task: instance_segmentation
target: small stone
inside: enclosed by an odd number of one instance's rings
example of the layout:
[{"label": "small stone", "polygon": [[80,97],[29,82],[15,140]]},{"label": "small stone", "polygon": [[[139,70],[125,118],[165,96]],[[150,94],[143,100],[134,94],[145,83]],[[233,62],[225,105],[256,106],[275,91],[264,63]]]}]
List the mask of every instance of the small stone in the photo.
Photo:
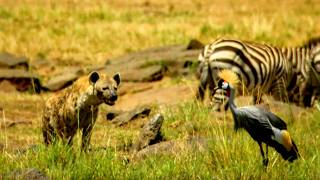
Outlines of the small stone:
[{"label": "small stone", "polygon": [[10,173],[8,177],[10,178],[8,179],[15,179],[32,180],[49,180],[49,178],[43,173],[39,170],[35,168],[27,168],[29,169],[16,170]]},{"label": "small stone", "polygon": [[160,142],[163,138],[160,131],[164,118],[161,114],[157,114],[152,118],[151,118],[149,122],[145,124],[141,131],[138,139],[134,145],[133,144],[133,149],[134,151],[138,151],[150,145]]},{"label": "small stone", "polygon": [[[119,113],[112,121],[112,123],[117,124],[119,126],[125,125],[126,124],[131,121],[140,117],[144,117],[149,115],[151,111],[151,107],[147,106],[141,106],[143,107],[139,107],[132,109],[134,110]],[[106,115],[110,117],[111,115],[109,114]],[[108,117],[107,118],[108,120]]]},{"label": "small stone", "polygon": [[204,48],[204,44],[200,42],[200,41],[196,39],[191,39],[193,40],[190,40],[189,44],[187,46],[187,50],[200,49]]}]

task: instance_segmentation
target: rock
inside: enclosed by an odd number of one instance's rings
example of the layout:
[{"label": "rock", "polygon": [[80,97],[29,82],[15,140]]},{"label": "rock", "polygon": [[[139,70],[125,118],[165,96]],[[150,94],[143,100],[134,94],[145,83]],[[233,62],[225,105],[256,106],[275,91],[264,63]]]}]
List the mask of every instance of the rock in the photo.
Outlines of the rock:
[{"label": "rock", "polygon": [[24,70],[20,69],[0,69],[0,82],[3,82],[1,81],[6,80],[13,84],[18,91],[28,91],[26,90],[35,91],[36,93],[40,93],[41,89],[41,84],[39,79],[38,76],[37,76],[29,71]]},{"label": "rock", "polygon": [[190,66],[190,64],[196,63],[199,55],[201,51],[199,48],[203,47],[202,43],[193,39],[188,45],[172,45],[161,47],[151,48],[136,52],[134,52],[118,57],[112,59],[107,61],[106,66],[106,71],[112,70],[111,74],[115,72],[122,72],[124,81],[132,81],[137,82],[155,80],[159,80],[162,76],[166,75],[171,76],[175,76],[178,74],[184,74],[187,72],[184,69]]},{"label": "rock", "polygon": [[17,57],[14,55],[7,53],[0,53],[0,68],[6,68],[4,69],[10,68],[19,69],[23,69],[28,70],[29,67],[28,60],[26,57]]},{"label": "rock", "polygon": [[187,46],[187,50],[200,49],[204,48],[205,45],[198,40],[197,39],[194,39],[190,40],[189,44]]},{"label": "rock", "polygon": [[113,110],[113,111],[107,113],[106,116],[106,120],[110,121],[114,119],[114,118],[118,116],[122,113],[124,112],[120,111]]},{"label": "rock", "polygon": [[7,80],[4,80],[0,82],[0,91],[5,92],[17,92],[16,87]]},{"label": "rock", "polygon": [[35,168],[29,168],[27,169],[15,170],[8,175],[9,179],[16,179],[31,180],[49,180],[49,177],[48,177],[43,173],[39,170]]},{"label": "rock", "polygon": [[146,147],[147,148],[142,149],[135,154],[134,154],[133,158],[135,159],[139,159],[147,157],[153,154],[173,154],[178,153],[182,151],[189,151],[187,150],[194,151],[202,151],[208,148],[208,139],[201,137],[192,137],[185,140],[176,140],[166,141],[151,145]]},{"label": "rock", "polygon": [[127,82],[147,82],[161,80],[164,75],[165,70],[166,72],[166,67],[159,65],[153,65],[155,66],[151,66],[144,68],[137,69],[133,69],[126,71],[122,72],[122,81]]},{"label": "rock", "polygon": [[[148,116],[151,111],[151,107],[146,106],[142,106],[134,109],[130,111],[114,113],[115,117],[111,118],[113,119],[112,122],[113,123],[119,126],[120,126],[124,125],[133,120],[139,117],[143,117]],[[107,116],[107,119],[111,119],[109,118],[113,116],[109,113],[105,116]]]},{"label": "rock", "polygon": [[133,151],[138,151],[150,145],[160,142],[163,138],[160,131],[164,119],[162,115],[161,114],[157,114],[152,118],[151,118],[149,122],[145,124],[141,131],[140,132],[139,138],[137,140],[133,145]]},{"label": "rock", "polygon": [[34,60],[30,62],[30,65],[31,69],[35,70],[42,78],[43,76],[46,81],[48,76],[49,75],[53,74],[53,73],[56,69],[60,69],[60,67],[53,62],[55,61],[51,61],[46,59],[34,59]]},{"label": "rock", "polygon": [[84,71],[80,68],[72,68],[74,69],[69,69],[62,72],[49,79],[49,81],[43,85],[43,88],[46,90],[53,91],[57,91],[69,86],[81,76],[84,75]]}]

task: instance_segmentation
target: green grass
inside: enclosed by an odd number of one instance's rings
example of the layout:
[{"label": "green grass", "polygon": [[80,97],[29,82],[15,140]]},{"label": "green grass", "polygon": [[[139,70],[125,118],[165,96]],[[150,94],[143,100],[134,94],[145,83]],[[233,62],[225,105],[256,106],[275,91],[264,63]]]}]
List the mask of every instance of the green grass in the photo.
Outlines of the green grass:
[{"label": "green grass", "polygon": [[[130,155],[125,151],[120,151],[113,147],[100,148],[97,146],[93,146],[93,150],[87,154],[80,152],[76,145],[72,148],[57,144],[48,148],[40,144],[36,150],[30,150],[25,153],[11,153],[5,151],[1,153],[0,160],[1,164],[7,164],[0,167],[0,172],[7,174],[12,170],[28,168],[34,167],[39,169],[49,176],[54,179],[81,179],[96,178],[121,179],[160,179],[167,178],[188,179],[210,179],[214,178],[223,179],[298,179],[317,179],[320,175],[318,168],[320,164],[320,156],[318,136],[320,112],[316,110],[313,114],[309,112],[294,123],[290,124],[288,128],[299,149],[302,158],[293,163],[289,163],[282,160],[281,156],[272,149],[269,150],[269,155],[270,161],[267,170],[262,165],[262,160],[258,146],[244,130],[237,133],[233,132],[233,123],[230,114],[214,113],[202,105],[190,102],[172,108],[168,108],[163,111],[165,119],[162,132],[166,139],[171,140],[178,139],[182,140],[194,136],[199,136],[207,138],[209,143],[208,148],[202,151],[189,149],[184,149],[179,152],[173,152],[166,154],[151,155],[144,159],[126,161]],[[302,111],[298,113],[307,113]]]}]

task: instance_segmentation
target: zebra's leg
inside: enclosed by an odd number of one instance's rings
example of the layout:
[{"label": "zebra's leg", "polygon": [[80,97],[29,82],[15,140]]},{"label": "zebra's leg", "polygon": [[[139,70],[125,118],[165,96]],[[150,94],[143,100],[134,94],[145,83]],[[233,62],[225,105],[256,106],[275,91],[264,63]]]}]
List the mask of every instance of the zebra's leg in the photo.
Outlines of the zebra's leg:
[{"label": "zebra's leg", "polygon": [[303,101],[305,107],[313,107],[320,94],[319,95],[320,91],[320,87],[313,87],[310,85],[306,87]]},{"label": "zebra's leg", "polygon": [[259,104],[263,103],[262,96],[262,90],[260,88],[256,88],[255,91],[254,89],[252,95],[253,93],[253,104]]},{"label": "zebra's leg", "polygon": [[307,83],[306,82],[302,83],[299,87],[299,100],[298,105],[303,107],[304,105],[304,97],[306,93],[307,85]]},{"label": "zebra's leg", "polygon": [[208,75],[208,83],[209,91],[209,95],[210,101],[212,99],[216,91],[216,86],[212,78],[212,76]]},{"label": "zebra's leg", "polygon": [[272,96],[275,98],[273,99],[284,102],[289,102],[289,95],[286,89],[287,86],[285,80],[283,78],[279,78],[281,79],[276,80],[273,85],[271,89]]},{"label": "zebra's leg", "polygon": [[198,90],[196,96],[197,99],[203,101],[208,81],[208,67],[203,65],[204,64],[200,64],[201,67],[199,67],[200,71],[199,69],[200,77],[200,82],[198,88]]},{"label": "zebra's leg", "polygon": [[313,93],[311,98],[310,107],[313,107],[315,104],[316,100],[318,100],[320,94],[318,93],[320,93],[320,89],[318,87],[318,91],[317,89],[313,89]]}]

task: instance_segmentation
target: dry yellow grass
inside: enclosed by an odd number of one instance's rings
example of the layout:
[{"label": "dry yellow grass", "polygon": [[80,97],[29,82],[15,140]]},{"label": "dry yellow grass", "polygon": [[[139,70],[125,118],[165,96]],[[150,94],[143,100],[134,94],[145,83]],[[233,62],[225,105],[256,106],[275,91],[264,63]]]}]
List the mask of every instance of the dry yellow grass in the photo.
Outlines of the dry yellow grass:
[{"label": "dry yellow grass", "polygon": [[102,64],[108,58],[128,52],[154,46],[159,46],[167,44],[185,43],[193,37],[207,43],[219,36],[227,36],[270,43],[277,45],[299,45],[309,37],[319,35],[320,27],[319,23],[320,18],[317,12],[320,8],[320,4],[315,0],[259,1],[242,0],[236,1],[231,0],[221,1],[203,1],[199,0],[177,1],[136,0],[132,1],[68,1],[64,0],[54,1],[38,1],[34,0],[18,1],[0,1],[0,12],[0,50],[27,56],[31,59],[46,58],[63,65],[78,64]]}]

